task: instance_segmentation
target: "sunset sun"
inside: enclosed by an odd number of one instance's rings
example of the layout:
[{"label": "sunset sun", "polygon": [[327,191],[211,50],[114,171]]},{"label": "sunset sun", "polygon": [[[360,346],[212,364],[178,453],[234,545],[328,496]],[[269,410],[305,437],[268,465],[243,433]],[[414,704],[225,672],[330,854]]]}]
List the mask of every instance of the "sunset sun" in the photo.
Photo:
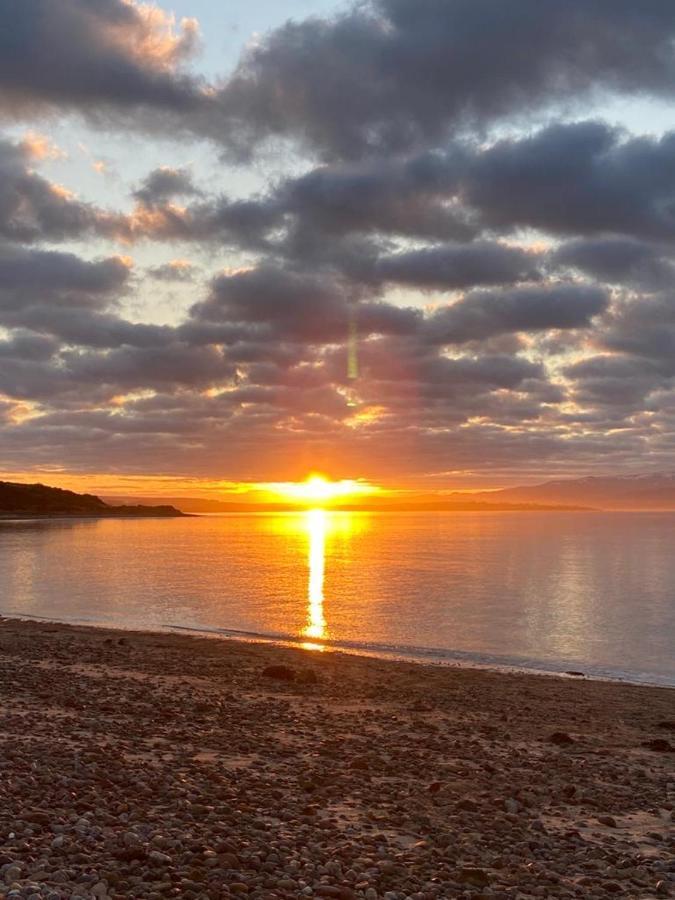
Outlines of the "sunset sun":
[{"label": "sunset sun", "polygon": [[266,485],[267,490],[271,493],[302,505],[313,506],[319,506],[330,503],[338,499],[347,499],[351,497],[361,497],[378,493],[381,489],[376,486],[361,480],[347,479],[333,481],[321,474],[312,473],[303,482],[289,482],[273,483]]}]

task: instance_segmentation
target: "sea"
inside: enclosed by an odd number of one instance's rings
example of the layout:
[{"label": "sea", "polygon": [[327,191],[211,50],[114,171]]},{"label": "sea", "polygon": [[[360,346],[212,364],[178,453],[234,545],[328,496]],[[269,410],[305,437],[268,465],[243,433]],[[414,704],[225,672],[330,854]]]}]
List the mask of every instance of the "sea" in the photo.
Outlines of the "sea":
[{"label": "sea", "polygon": [[208,515],[177,519],[84,519],[6,520],[0,522],[0,615],[123,628],[194,633],[297,644],[317,653],[338,650],[446,664],[514,668],[675,686],[675,512],[494,512],[352,513],[315,509],[296,513]]}]

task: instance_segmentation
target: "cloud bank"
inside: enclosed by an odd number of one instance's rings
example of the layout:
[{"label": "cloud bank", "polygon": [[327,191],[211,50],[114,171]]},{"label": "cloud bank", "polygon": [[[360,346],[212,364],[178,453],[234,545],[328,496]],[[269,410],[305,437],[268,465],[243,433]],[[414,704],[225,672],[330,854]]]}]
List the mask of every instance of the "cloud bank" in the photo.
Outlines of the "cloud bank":
[{"label": "cloud bank", "polygon": [[[570,113],[591,99],[612,96],[671,97],[675,86],[675,10],[670,2],[519,0],[379,0],[350,7],[331,18],[288,22],[245,50],[235,71],[213,84],[197,74],[198,24],[133,0],[0,0],[0,294],[0,466],[6,471],[54,466],[85,472],[157,473],[264,481],[301,477],[312,467],[340,476],[439,485],[467,474],[496,483],[530,475],[670,467],[675,445],[675,251],[675,133],[637,136],[597,118],[580,120]],[[75,115],[95,137],[113,131],[152,145],[156,134],[211,144],[225,157],[256,167],[274,145],[282,174],[246,196],[222,180],[164,158],[144,176],[126,179],[127,204],[84,199],[47,177],[43,142],[16,137],[17,123],[72,122]],[[183,304],[170,321],[158,318],[155,296],[180,296]]]}]

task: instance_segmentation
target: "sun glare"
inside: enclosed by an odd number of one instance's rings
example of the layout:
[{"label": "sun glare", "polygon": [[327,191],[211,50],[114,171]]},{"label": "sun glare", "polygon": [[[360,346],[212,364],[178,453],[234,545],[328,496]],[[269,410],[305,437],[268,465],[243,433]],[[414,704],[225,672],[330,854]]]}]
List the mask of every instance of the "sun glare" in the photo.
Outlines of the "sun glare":
[{"label": "sun glare", "polygon": [[377,493],[380,489],[375,486],[360,480],[347,479],[338,481],[332,481],[322,475],[312,474],[303,482],[272,483],[266,486],[270,492],[303,505],[314,506],[320,506],[332,503],[338,499],[361,496]]}]

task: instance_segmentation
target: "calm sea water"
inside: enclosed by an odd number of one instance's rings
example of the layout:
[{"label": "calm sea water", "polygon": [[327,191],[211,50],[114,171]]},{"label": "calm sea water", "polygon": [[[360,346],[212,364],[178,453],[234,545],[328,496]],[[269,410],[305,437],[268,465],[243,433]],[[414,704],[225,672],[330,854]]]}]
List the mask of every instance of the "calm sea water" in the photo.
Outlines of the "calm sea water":
[{"label": "calm sea water", "polygon": [[153,629],[181,628],[290,639],[315,648],[325,644],[364,651],[559,670],[577,669],[593,674],[675,685],[675,513],[502,513],[354,514],[311,511],[297,514],[208,516],[175,520],[65,520],[0,522],[0,614]]}]

